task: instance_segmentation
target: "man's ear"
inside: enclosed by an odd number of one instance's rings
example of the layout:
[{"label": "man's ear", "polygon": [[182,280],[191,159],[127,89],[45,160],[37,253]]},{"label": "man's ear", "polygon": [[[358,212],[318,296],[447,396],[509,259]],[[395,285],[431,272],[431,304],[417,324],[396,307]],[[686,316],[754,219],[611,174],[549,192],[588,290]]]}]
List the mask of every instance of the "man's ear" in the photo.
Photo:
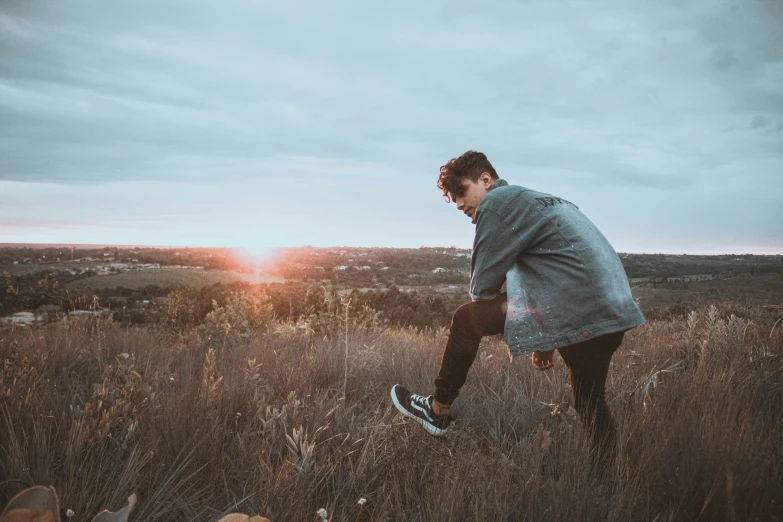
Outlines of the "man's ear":
[{"label": "man's ear", "polygon": [[480,178],[482,182],[486,187],[488,189],[492,186],[493,182],[493,180],[491,176],[488,172],[482,172]]}]

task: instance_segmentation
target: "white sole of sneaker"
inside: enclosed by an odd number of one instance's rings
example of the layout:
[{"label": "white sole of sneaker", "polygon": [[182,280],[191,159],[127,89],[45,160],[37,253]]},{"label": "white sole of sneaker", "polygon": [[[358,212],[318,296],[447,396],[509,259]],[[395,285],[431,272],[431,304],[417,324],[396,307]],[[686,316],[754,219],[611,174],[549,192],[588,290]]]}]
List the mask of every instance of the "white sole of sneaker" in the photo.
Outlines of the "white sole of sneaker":
[{"label": "white sole of sneaker", "polygon": [[394,391],[396,385],[391,390],[391,400],[400,413],[416,421],[430,434],[436,436],[444,436],[448,430],[443,430],[429,424],[407,411],[399,402]]}]

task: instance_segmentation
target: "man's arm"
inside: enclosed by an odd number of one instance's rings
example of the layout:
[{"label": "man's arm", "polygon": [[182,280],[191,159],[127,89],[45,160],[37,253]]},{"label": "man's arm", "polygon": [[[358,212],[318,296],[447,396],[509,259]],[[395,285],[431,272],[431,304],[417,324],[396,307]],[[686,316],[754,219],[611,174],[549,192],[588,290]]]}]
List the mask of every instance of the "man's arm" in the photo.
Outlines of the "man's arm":
[{"label": "man's arm", "polygon": [[473,301],[479,301],[490,300],[497,296],[506,277],[506,273],[510,270],[518,256],[533,244],[535,232],[537,223],[527,222],[524,215],[517,216],[510,225],[498,213],[488,209],[481,209],[477,215],[476,231],[471,259],[471,271],[470,296]]}]

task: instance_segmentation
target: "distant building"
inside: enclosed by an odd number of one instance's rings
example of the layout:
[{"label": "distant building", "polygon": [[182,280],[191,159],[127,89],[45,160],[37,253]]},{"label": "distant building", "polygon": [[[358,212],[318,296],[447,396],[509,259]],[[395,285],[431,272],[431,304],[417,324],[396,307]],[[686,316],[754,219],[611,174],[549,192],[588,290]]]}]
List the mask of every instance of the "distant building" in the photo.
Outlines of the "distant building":
[{"label": "distant building", "polygon": [[26,326],[29,324],[37,322],[39,319],[37,315],[31,312],[19,312],[9,316],[0,318],[0,322],[8,324],[14,324],[20,326]]}]

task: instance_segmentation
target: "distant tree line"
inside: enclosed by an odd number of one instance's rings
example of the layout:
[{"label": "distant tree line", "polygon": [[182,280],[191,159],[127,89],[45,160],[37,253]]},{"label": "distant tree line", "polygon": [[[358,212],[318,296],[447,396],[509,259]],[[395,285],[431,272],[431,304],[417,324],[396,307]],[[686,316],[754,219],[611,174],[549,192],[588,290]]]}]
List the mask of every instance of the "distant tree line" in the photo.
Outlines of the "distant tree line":
[{"label": "distant tree line", "polygon": [[207,269],[215,269],[245,271],[252,271],[233,249],[223,248],[133,248],[123,247],[78,248],[62,247],[33,248],[27,247],[4,247],[0,249],[0,265],[50,264],[72,262],[88,258],[97,263],[157,263],[163,266],[182,265],[201,266]]},{"label": "distant tree line", "polygon": [[[155,321],[154,315],[165,313],[174,317],[178,328],[183,329],[201,324],[212,311],[225,305],[231,296],[245,292],[254,295],[266,294],[276,317],[284,321],[316,318],[322,315],[340,313],[348,307],[349,314],[361,313],[374,315],[383,324],[424,328],[448,325],[457,306],[469,300],[468,296],[442,295],[423,295],[416,291],[404,292],[392,285],[385,289],[362,292],[354,289],[349,294],[341,293],[333,287],[290,282],[253,285],[242,282],[228,284],[218,283],[201,289],[187,288],[172,289],[166,296],[165,303],[159,301],[145,313],[144,320]],[[138,317],[133,320],[134,308],[127,303],[124,309],[115,311],[115,319],[136,322],[140,322]]]}]

